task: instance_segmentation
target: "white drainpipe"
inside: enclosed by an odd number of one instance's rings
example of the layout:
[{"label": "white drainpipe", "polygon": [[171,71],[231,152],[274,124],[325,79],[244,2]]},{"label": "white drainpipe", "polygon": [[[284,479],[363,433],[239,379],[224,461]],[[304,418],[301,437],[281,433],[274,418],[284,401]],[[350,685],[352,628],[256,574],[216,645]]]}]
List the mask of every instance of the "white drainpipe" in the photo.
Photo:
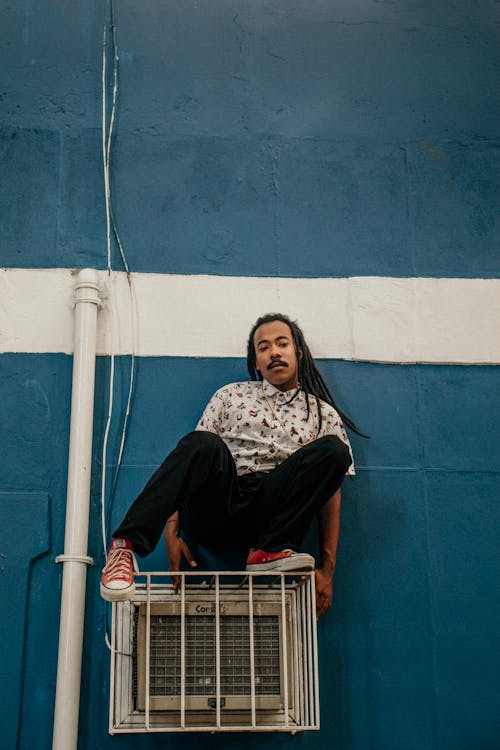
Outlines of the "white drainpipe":
[{"label": "white drainpipe", "polygon": [[85,268],[78,273],[75,300],[74,347],[66,515],[64,554],[56,558],[56,562],[63,562],[63,568],[58,661],[53,736],[53,750],[77,750],[78,729],[87,565],[93,562],[87,555],[89,516],[96,346],[97,313],[99,304],[98,272]]}]

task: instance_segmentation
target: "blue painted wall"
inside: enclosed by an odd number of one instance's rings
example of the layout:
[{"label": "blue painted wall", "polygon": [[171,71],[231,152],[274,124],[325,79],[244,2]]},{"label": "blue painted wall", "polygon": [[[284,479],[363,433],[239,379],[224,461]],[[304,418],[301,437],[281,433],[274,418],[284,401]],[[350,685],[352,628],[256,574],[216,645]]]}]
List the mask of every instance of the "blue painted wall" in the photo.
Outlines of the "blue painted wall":
[{"label": "blue painted wall", "polygon": [[[115,4],[120,55],[121,97],[114,161],[116,211],[133,269],[158,272],[312,276],[379,275],[498,276],[500,157],[498,138],[498,81],[500,69],[498,2],[491,0],[377,2],[373,0],[225,0],[218,2],[155,0],[146,3],[118,0]],[[2,252],[5,264],[20,266],[104,266],[100,126],[101,42],[106,0],[73,0],[70,7],[56,0],[4,4],[0,79],[2,95],[2,161],[10,178],[0,186]]]},{"label": "blue painted wall", "polygon": [[[133,271],[254,275],[325,276],[361,275],[499,277],[500,113],[498,90],[500,55],[499,4],[492,2],[326,2],[319,0],[226,0],[212,3],[117,0],[115,7],[121,58],[120,108],[113,166],[116,214]],[[334,608],[320,624],[322,731],[295,738],[261,736],[258,744],[273,746],[295,744],[340,750],[499,750],[496,657],[500,629],[495,580],[498,565],[499,405],[498,370],[491,367],[395,366],[328,361],[321,363],[328,383],[348,413],[372,436],[370,441],[353,440],[360,474],[346,486]],[[1,125],[0,240],[2,265],[29,267],[106,266],[99,126],[101,42],[106,3],[96,0],[25,0],[2,7],[0,62]],[[62,355],[5,354],[0,363],[2,633],[9,648],[2,680],[1,748],[50,749],[57,646],[60,568],[53,562],[63,545],[71,359]],[[244,376],[243,360],[140,359],[130,432],[113,514],[118,518],[153,469],[182,433],[191,428],[209,395],[221,384]],[[106,407],[106,360],[98,360],[90,552],[98,563],[89,573],[80,749],[230,746],[235,740],[227,737],[111,737],[107,736],[108,657],[104,642],[106,610],[98,595],[100,451]],[[117,404],[125,398],[127,361],[118,368]],[[160,547],[145,564],[155,569],[165,560]],[[109,452],[116,457],[116,431]],[[237,738],[246,747],[252,737]]]}]

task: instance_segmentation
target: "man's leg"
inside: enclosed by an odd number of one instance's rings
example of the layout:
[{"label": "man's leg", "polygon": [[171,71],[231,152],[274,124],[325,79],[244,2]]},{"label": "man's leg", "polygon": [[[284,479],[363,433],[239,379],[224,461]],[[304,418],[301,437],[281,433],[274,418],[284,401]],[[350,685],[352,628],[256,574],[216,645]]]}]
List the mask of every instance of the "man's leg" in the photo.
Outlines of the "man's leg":
[{"label": "man's leg", "polygon": [[113,537],[126,539],[131,542],[134,550],[141,556],[147,555],[156,547],[167,520],[176,510],[180,510],[181,526],[190,534],[201,541],[206,541],[215,536],[216,540],[224,535],[224,530],[238,504],[238,489],[236,471],[231,454],[222,440],[211,432],[195,431],[185,436],[153,475],[128,511],[120,526],[113,532]]},{"label": "man's leg", "polygon": [[235,465],[230,453],[221,439],[212,433],[197,431],[184,437],[155,473],[131,507],[120,525],[113,534],[114,538],[101,579],[101,594],[106,600],[115,601],[130,599],[134,593],[133,567],[135,563],[134,551],[143,557],[155,548],[168,518],[176,511],[180,511],[181,523],[185,523],[190,534],[201,532],[200,542],[205,534],[223,535],[231,519],[232,508],[237,508],[239,499]]},{"label": "man's leg", "polygon": [[259,493],[259,502],[256,510],[259,514],[259,528],[255,541],[255,547],[270,552],[276,552],[285,549],[299,550],[311,523],[319,509],[339,488],[351,461],[348,447],[336,436],[325,436],[300,449],[282,464],[262,478]]}]

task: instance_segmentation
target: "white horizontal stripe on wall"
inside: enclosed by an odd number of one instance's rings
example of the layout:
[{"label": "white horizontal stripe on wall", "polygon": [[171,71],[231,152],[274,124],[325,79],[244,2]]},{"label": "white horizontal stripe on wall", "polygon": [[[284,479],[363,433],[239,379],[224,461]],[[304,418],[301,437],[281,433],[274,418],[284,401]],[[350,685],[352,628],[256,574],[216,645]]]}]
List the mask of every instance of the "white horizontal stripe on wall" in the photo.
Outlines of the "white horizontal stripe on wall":
[{"label": "white horizontal stripe on wall", "polygon": [[[132,277],[136,301],[136,352],[139,356],[244,357],[248,330],[258,316],[267,312],[283,312],[300,322],[315,357],[394,363],[416,363],[500,364],[500,279],[403,278],[369,277],[295,279],[291,278],[232,277],[135,273]],[[74,300],[75,272],[70,269],[2,269],[0,273],[0,352],[71,353]],[[132,303],[125,274],[98,271],[103,305],[98,320],[98,353],[127,354],[132,350]]]}]

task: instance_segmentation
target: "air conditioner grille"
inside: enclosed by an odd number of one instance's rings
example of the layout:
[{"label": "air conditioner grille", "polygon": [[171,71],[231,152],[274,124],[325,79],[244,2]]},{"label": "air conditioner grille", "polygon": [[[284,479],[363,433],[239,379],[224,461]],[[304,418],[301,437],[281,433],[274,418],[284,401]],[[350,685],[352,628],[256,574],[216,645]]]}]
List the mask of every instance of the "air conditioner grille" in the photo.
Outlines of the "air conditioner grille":
[{"label": "air conditioner grille", "polygon": [[[152,615],[150,633],[150,696],[175,696],[181,693],[181,616]],[[213,695],[216,687],[216,626],[214,616],[185,616],[185,695]],[[251,682],[250,651],[250,625],[248,616],[228,616],[220,617],[220,694],[249,695]],[[280,637],[279,618],[275,616],[253,616],[254,641],[255,695],[280,695]]]}]

